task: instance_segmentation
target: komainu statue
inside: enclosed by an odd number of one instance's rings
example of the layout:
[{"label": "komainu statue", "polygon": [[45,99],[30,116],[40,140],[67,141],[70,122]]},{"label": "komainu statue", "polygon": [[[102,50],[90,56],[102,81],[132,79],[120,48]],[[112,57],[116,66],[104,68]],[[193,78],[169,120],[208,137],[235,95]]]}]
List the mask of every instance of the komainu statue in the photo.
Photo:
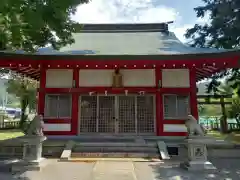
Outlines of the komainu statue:
[{"label": "komainu statue", "polygon": [[206,132],[203,126],[199,124],[198,123],[196,119],[191,115],[188,115],[187,119],[185,121],[185,125],[187,129],[188,133],[188,136],[205,136]]},{"label": "komainu statue", "polygon": [[42,115],[36,115],[31,122],[27,130],[26,136],[27,135],[43,136],[44,136],[43,131],[44,124]]}]

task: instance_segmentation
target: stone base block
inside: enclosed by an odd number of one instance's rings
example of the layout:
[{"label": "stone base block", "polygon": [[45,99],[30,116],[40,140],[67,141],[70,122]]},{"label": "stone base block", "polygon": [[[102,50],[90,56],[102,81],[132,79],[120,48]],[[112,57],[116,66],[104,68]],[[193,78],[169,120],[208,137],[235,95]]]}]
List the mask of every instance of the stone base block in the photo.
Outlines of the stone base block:
[{"label": "stone base block", "polygon": [[47,164],[47,160],[45,158],[41,158],[41,159],[33,161],[28,161],[20,160],[13,164],[11,170],[12,172],[29,171],[41,171],[41,167],[42,168]]},{"label": "stone base block", "polygon": [[213,171],[218,169],[210,162],[208,161],[187,161],[189,162],[184,162],[180,164],[180,167],[190,171],[200,171],[207,170],[211,170]]}]

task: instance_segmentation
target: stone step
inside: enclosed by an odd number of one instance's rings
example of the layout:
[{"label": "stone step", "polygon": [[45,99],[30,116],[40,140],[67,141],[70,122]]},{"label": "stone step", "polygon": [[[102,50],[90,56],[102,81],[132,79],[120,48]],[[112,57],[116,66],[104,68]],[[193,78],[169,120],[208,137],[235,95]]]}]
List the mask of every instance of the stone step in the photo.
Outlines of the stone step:
[{"label": "stone step", "polygon": [[12,165],[18,160],[16,159],[6,158],[8,159],[1,159],[0,162],[0,172],[11,172]]},{"label": "stone step", "polygon": [[64,161],[69,159],[71,157],[72,149],[75,143],[73,142],[75,141],[69,141],[66,145],[61,155],[60,160]]},{"label": "stone step", "polygon": [[114,134],[108,135],[105,134],[105,135],[98,133],[100,134],[83,134],[83,133],[78,136],[52,136],[54,135],[48,136],[48,140],[64,140],[68,141],[69,140],[73,140],[75,141],[87,139],[98,140],[115,139],[119,139],[124,140],[122,139],[129,140],[134,140],[140,138],[147,140],[167,141],[171,141],[175,142],[178,141],[182,141],[186,138],[182,136],[175,137],[171,136],[166,136],[142,135],[112,135]]},{"label": "stone step", "polygon": [[135,139],[113,139],[115,138],[107,139],[99,139],[101,138],[92,139],[88,138],[90,139],[79,139],[74,142],[78,142],[83,143],[85,142],[87,143],[90,142],[97,143],[97,142],[101,143],[106,142],[113,142],[113,143],[117,142],[121,143],[122,142],[134,143],[135,141]]},{"label": "stone step", "polygon": [[169,153],[168,152],[167,147],[164,141],[158,141],[157,144],[159,153],[160,153],[162,159],[167,160],[165,159],[170,159]]},{"label": "stone step", "polygon": [[98,147],[100,146],[96,147],[79,146],[72,148],[72,152],[107,152],[126,152],[139,153],[143,152],[158,153],[158,149],[155,147],[127,147],[113,146],[109,146],[103,147],[105,146]]},{"label": "stone step", "polygon": [[135,158],[137,157],[133,158],[114,158],[108,157],[104,158],[98,157],[93,158],[87,157],[78,158],[74,157],[76,158],[69,158],[68,161],[71,162],[89,162],[106,161],[125,162],[123,161],[128,162],[150,162],[148,161],[155,162],[160,162],[163,161],[158,158]]},{"label": "stone step", "polygon": [[114,158],[159,158],[159,153],[129,153],[119,152],[105,153],[99,152],[91,153],[93,152],[89,153],[80,153],[72,152],[71,157],[72,158],[80,158],[84,157],[93,158],[99,157],[97,158],[107,158],[105,157]]},{"label": "stone step", "polygon": [[136,138],[130,138],[125,136],[121,137],[109,136],[79,136],[78,138],[74,139],[73,139],[76,143],[80,142],[84,143],[85,142],[89,143],[88,142],[115,142],[115,143],[117,142],[121,143],[122,142],[126,142],[130,143],[135,142]]},{"label": "stone step", "polygon": [[0,173],[3,172],[11,172],[11,168],[12,166],[8,164],[9,165],[0,165]]},{"label": "stone step", "polygon": [[1,153],[0,156],[0,160],[2,160],[14,158],[21,158],[22,156],[22,154],[16,154],[8,153],[10,154],[5,153]]},{"label": "stone step", "polygon": [[93,143],[94,142],[75,142],[75,146],[88,147],[157,147],[157,144],[155,143],[136,143],[120,142],[100,142],[102,143],[97,142]]}]

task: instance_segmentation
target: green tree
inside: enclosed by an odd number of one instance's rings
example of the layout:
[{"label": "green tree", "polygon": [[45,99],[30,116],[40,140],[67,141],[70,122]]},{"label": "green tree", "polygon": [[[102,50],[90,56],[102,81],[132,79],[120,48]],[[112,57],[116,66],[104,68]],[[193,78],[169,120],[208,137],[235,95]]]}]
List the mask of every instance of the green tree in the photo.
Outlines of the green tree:
[{"label": "green tree", "polygon": [[238,97],[234,97],[236,98],[233,98],[231,106],[228,108],[227,109],[228,113],[228,117],[231,118],[235,118],[238,124],[240,125],[240,122],[238,118],[236,117],[238,113],[239,115],[240,111],[240,99]]},{"label": "green tree", "polygon": [[12,94],[19,98],[20,102],[21,113],[20,124],[20,128],[24,130],[25,121],[27,120],[26,110],[28,106],[30,110],[34,108],[35,107],[36,99],[36,94],[37,82],[31,80],[27,78],[23,78],[19,76],[12,76],[12,78],[6,83],[7,87],[7,92],[10,94]]},{"label": "green tree", "polygon": [[[203,24],[197,24],[192,28],[188,29],[185,35],[187,38],[191,39],[190,45],[194,47],[211,47],[221,49],[230,49],[239,48],[240,44],[240,0],[202,0],[205,5],[197,7],[194,9],[196,12],[198,18],[209,16],[209,23]],[[227,76],[227,82],[230,82],[232,88],[237,90],[237,94],[240,95],[240,72],[238,68],[234,68],[232,69],[227,69],[223,71],[216,74],[212,75],[211,80],[207,88],[207,93],[213,92],[216,94],[221,94],[219,87],[221,84],[220,79]],[[226,124],[226,118],[221,118],[223,123]],[[225,113],[223,116],[226,117]]]},{"label": "green tree", "polygon": [[51,45],[54,49],[58,49],[63,46],[73,43],[72,33],[76,30],[75,22],[71,19],[71,15],[75,13],[78,5],[84,3],[88,3],[90,0],[66,0],[62,1],[58,0],[1,0],[0,11],[0,50],[16,50],[20,49],[29,52],[36,50],[40,47],[44,47],[47,45]]},{"label": "green tree", "polygon": [[[191,39],[190,45],[194,47],[211,47],[221,49],[232,49],[240,47],[240,0],[202,0],[205,4],[205,5],[197,7],[194,10],[196,11],[197,17],[202,18],[208,16],[210,18],[208,23],[202,25],[197,23],[193,28],[188,29],[185,35],[187,39]],[[227,69],[212,76],[208,88],[208,92],[218,93],[220,83],[219,79],[227,76],[227,81],[231,82],[231,86],[235,89],[237,89],[237,92],[240,96],[240,72],[238,68],[231,69]]]},{"label": "green tree", "polygon": [[[77,23],[70,19],[75,12],[78,5],[89,2],[89,0],[62,0],[64,1],[56,0],[1,0],[0,7],[0,50],[8,50],[12,51],[19,50],[23,50],[26,52],[33,52],[42,47],[50,46],[57,50],[61,47],[74,42],[72,35],[73,32],[79,31],[80,26],[76,25]],[[8,83],[8,92],[14,94],[19,97],[22,111],[21,121],[20,125],[22,127],[26,118],[25,113],[27,106],[35,106],[31,103],[35,101],[36,94],[35,83],[19,76],[13,76],[12,78]],[[0,69],[0,75],[4,75],[9,73],[9,69]]]},{"label": "green tree", "polygon": [[201,116],[205,115],[206,109],[203,105],[198,105],[198,108],[199,116]]},{"label": "green tree", "polygon": [[239,30],[240,32],[240,0],[202,0],[206,5],[194,8],[197,14],[197,17],[202,18],[206,16],[206,15],[210,17],[209,23],[203,25],[197,24],[192,28],[187,30],[186,37],[193,39],[191,45],[195,47],[214,47],[219,48],[230,49],[239,47],[240,43]]}]

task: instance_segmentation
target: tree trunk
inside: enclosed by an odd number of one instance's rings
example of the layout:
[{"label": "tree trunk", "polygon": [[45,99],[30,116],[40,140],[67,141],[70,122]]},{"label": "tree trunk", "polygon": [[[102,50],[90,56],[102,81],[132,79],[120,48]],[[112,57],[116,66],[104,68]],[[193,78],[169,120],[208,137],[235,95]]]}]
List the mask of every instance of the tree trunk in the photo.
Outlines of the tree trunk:
[{"label": "tree trunk", "polygon": [[240,122],[239,115],[238,113],[235,117],[235,119],[237,123],[238,132],[240,129]]},{"label": "tree trunk", "polygon": [[28,100],[27,96],[23,96],[21,99],[21,110],[20,125],[19,123],[20,129],[22,129],[25,133],[25,123],[27,118],[26,113],[26,109],[28,105]]},{"label": "tree trunk", "polygon": [[222,117],[220,119],[220,125],[221,133],[227,133],[228,131],[227,121],[226,110],[224,101],[224,97],[221,97],[220,101],[222,113]]}]

